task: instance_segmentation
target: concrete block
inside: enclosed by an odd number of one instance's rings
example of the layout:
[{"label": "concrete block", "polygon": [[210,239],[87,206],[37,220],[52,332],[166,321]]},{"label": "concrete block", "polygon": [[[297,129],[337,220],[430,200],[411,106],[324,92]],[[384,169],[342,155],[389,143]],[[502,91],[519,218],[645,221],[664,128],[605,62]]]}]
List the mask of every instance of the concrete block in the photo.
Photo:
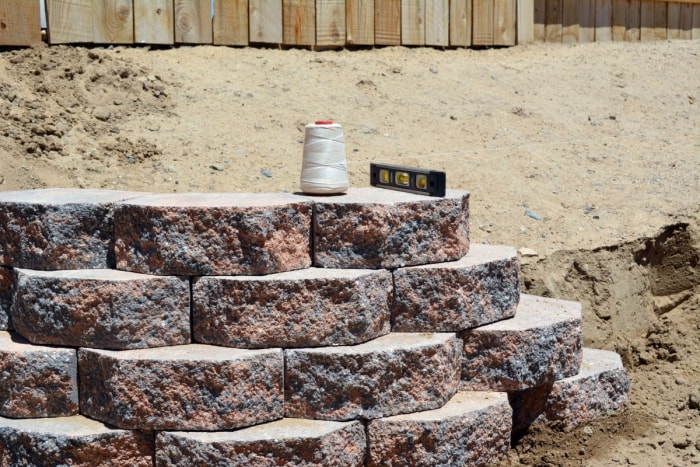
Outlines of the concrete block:
[{"label": "concrete block", "polygon": [[392,287],[392,274],[384,270],[347,270],[310,268],[302,270],[262,276],[217,276],[196,278],[193,284],[193,334],[195,341],[209,344],[245,348],[286,347],[305,347],[358,344],[386,334],[390,331],[389,311]]},{"label": "concrete block", "polygon": [[314,201],[314,266],[330,268],[355,268],[386,269],[457,260],[464,256],[469,248],[469,192],[448,190],[445,198],[432,197],[376,188],[350,188],[346,195],[329,197],[311,197]]},{"label": "concrete block", "polygon": [[11,311],[12,300],[14,281],[12,268],[4,267],[0,266],[0,330],[12,330]]},{"label": "concrete block", "polygon": [[113,234],[113,209],[115,203],[141,195],[139,193],[99,190],[61,189],[43,189],[0,193],[0,265],[40,270],[99,268],[109,268],[114,266],[112,246]]},{"label": "concrete block", "polygon": [[582,344],[582,312],[580,303],[554,299],[523,295],[513,318],[466,331],[460,334],[463,341],[464,358],[462,369],[462,388],[466,390],[491,391],[514,391],[540,385],[577,374],[580,368]]},{"label": "concrete block", "polygon": [[156,439],[157,467],[187,467],[193,465],[268,466],[364,466],[366,451],[366,439],[364,426],[359,422],[340,422],[297,419],[283,419],[278,421],[236,431],[207,433],[197,432],[160,432]]},{"label": "concrete block", "polygon": [[283,418],[283,355],[281,349],[245,350],[193,344],[184,346],[118,351],[79,349],[80,409],[82,414],[120,428],[148,430],[189,430],[218,431],[254,425]]},{"label": "concrete block", "polygon": [[397,269],[394,273],[395,296],[392,308],[392,332],[455,332],[487,324],[514,316],[520,295],[520,273],[516,250],[512,247],[471,244],[469,253],[461,259],[451,262]]},{"label": "concrete block", "polygon": [[190,287],[188,278],[152,276],[107,269],[89,269],[62,271],[41,271],[15,269],[15,301],[12,314],[13,324],[17,332],[33,343],[108,349],[130,349],[185,344],[190,343]]},{"label": "concrete block", "polygon": [[453,396],[459,386],[459,369],[461,353],[455,334],[412,334],[392,333],[366,343],[354,346],[328,347],[312,349],[285,350],[285,415],[289,417],[343,421],[355,419],[371,419],[441,407]]},{"label": "concrete block", "polygon": [[78,414],[78,396],[77,357],[75,349],[37,346],[30,344],[19,337],[0,330],[0,416],[15,418],[59,417]]},{"label": "concrete block", "polygon": [[94,467],[123,466],[149,467],[153,465],[154,451],[152,438],[139,432],[112,429],[96,421],[78,415],[70,417],[14,420],[0,417],[0,466],[57,466]]},{"label": "concrete block", "polygon": [[263,275],[305,268],[311,266],[311,203],[300,196],[280,193],[212,193],[208,194],[166,194],[146,196],[123,203],[115,210],[115,252],[118,269],[142,273],[164,275]]},{"label": "concrete block", "polygon": [[626,407],[630,385],[628,377],[619,355],[612,351],[584,348],[581,368],[578,374],[549,384],[510,393],[509,397],[514,411],[514,432],[520,433],[533,423],[555,423],[565,430],[570,430],[591,420],[609,415]]},{"label": "concrete block", "polygon": [[458,392],[444,407],[435,410],[395,416],[369,421],[367,430],[369,447],[368,466],[478,466],[493,465],[501,459],[510,448],[512,413],[505,393],[481,392]]}]

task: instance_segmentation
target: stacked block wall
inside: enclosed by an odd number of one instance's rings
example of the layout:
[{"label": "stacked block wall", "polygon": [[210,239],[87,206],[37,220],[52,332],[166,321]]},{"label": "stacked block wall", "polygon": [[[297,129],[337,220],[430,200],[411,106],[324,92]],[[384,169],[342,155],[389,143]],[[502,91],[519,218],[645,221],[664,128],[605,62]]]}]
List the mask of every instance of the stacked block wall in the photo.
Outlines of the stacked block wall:
[{"label": "stacked block wall", "polygon": [[[606,373],[605,381],[621,384],[578,384],[582,356],[581,309],[577,303],[520,295],[518,258],[512,247],[469,244],[469,192],[451,191],[442,199],[370,188],[352,190],[340,197],[310,197],[282,194],[159,195],[82,190],[41,190],[0,194],[0,330],[0,448],[0,464],[28,462],[64,455],[76,464],[99,465],[119,451],[124,464],[190,465],[200,463],[240,465],[274,457],[294,465],[362,465],[458,463],[488,464],[497,461],[508,448],[514,419],[521,426],[557,417],[546,407],[570,403],[581,390],[605,412],[579,407],[566,412],[573,423],[623,407],[627,391],[621,364],[588,365],[587,379]],[[32,445],[32,439],[43,436],[59,447],[48,453]]]}]

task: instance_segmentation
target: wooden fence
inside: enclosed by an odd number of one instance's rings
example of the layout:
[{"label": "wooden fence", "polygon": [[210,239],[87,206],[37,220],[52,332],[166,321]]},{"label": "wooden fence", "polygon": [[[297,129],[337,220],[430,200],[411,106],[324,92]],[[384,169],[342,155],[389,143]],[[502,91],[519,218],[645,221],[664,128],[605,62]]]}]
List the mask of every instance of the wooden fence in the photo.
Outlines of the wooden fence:
[{"label": "wooden fence", "polygon": [[[665,1],[661,0],[213,0],[51,0],[45,0],[47,25],[46,37],[50,44],[80,43],[173,45],[178,44],[210,44],[236,46],[263,44],[312,47],[340,47],[358,45],[396,45],[454,47],[485,46],[507,46],[538,40],[561,42],[603,40],[700,39],[700,0]],[[38,0],[0,0],[0,45],[32,45],[42,40],[40,25],[41,8]]]}]

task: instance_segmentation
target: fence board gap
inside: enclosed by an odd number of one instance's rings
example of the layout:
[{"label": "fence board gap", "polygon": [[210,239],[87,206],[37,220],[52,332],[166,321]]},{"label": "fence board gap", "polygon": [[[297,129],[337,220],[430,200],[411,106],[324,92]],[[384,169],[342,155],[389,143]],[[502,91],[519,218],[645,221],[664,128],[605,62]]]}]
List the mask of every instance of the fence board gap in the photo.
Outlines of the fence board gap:
[{"label": "fence board gap", "polygon": [[380,45],[401,45],[401,0],[375,0],[375,44]]},{"label": "fence board gap", "polygon": [[92,0],[47,0],[47,21],[49,41],[52,44],[81,43],[88,43],[93,42],[94,34],[93,21]]},{"label": "fence board gap", "polygon": [[316,0],[316,45],[321,46],[344,46],[346,35],[345,0]]},{"label": "fence board gap", "polygon": [[596,0],[595,9],[596,7],[595,40],[597,42],[612,41],[612,29],[611,25],[612,19],[611,0]]},{"label": "fence board gap", "polygon": [[175,0],[174,6],[175,26],[175,40],[177,43],[196,44],[211,44],[213,41],[212,20],[211,15],[211,4],[209,0]]},{"label": "fence board gap", "polygon": [[640,10],[641,4],[640,0],[627,0],[627,8],[625,20],[625,26],[624,41],[640,41],[640,33],[641,23]]},{"label": "fence board gap", "polygon": [[0,0],[0,45],[11,46],[23,46],[36,44],[41,42],[41,22],[40,5],[38,1],[28,2],[25,0]]},{"label": "fence board gap", "polygon": [[425,0],[402,0],[401,7],[401,43],[404,45],[425,45]]},{"label": "fence board gap", "polygon": [[532,43],[535,39],[534,27],[535,23],[534,14],[534,9],[535,9],[533,0],[517,0],[517,39],[516,37],[517,44]]},{"label": "fence board gap", "polygon": [[465,47],[471,45],[472,7],[471,0],[450,0],[450,18],[449,22],[450,38],[450,46]]},{"label": "fence board gap", "polygon": [[473,31],[472,44],[476,46],[491,46],[494,42],[494,5],[493,0],[473,0],[473,22],[472,29]]},{"label": "fence board gap", "polygon": [[503,46],[511,46],[516,44],[516,17],[517,13],[515,0],[494,0],[494,45]]},{"label": "fence board gap", "polygon": [[425,9],[425,44],[431,46],[449,46],[449,0],[433,0],[426,2]]},{"label": "fence board gap", "polygon": [[579,42],[579,6],[578,4],[579,0],[563,0],[562,5],[562,42],[567,43]]},{"label": "fence board gap", "polygon": [[563,19],[562,0],[546,0],[546,14],[545,18],[546,22],[545,33],[547,42],[561,42],[563,33],[562,28]]},{"label": "fence board gap", "polygon": [[534,0],[534,27],[533,25],[534,39],[536,41],[545,41],[546,37],[546,0]]},{"label": "fence board gap", "polygon": [[249,32],[248,29],[248,0],[215,0],[214,7],[213,30],[213,43],[217,45],[242,46],[248,45]]},{"label": "fence board gap", "polygon": [[667,5],[667,39],[680,39],[680,20],[681,12],[680,3],[676,2],[669,2]]},{"label": "fence board gap", "polygon": [[255,43],[268,43],[281,44],[283,41],[283,11],[282,0],[249,0],[249,26],[250,42]]},{"label": "fence board gap", "polygon": [[283,0],[283,42],[287,45],[301,45],[312,46],[316,44],[316,21],[315,0]]},{"label": "fence board gap", "polygon": [[134,0],[134,42],[142,44],[151,44],[170,45],[174,44],[174,13],[172,0]]},{"label": "fence board gap", "polygon": [[346,30],[347,35],[346,40],[348,44],[359,45],[373,45],[375,32],[375,13],[374,0],[346,0]]}]

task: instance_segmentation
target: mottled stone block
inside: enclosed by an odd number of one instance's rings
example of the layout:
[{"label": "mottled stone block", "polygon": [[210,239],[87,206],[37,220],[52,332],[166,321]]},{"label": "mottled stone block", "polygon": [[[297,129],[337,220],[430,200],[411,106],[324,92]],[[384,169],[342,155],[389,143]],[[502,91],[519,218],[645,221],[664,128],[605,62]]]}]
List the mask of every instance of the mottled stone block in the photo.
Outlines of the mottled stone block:
[{"label": "mottled stone block", "polygon": [[113,209],[115,203],[141,195],[139,193],[99,190],[61,189],[43,189],[0,193],[0,265],[42,270],[97,268],[109,268],[114,266],[112,246],[113,236]]},{"label": "mottled stone block", "polygon": [[139,432],[111,429],[96,421],[78,415],[70,417],[15,420],[0,418],[0,466],[60,466],[87,467],[128,466],[141,467],[152,467],[154,457],[153,438]]},{"label": "mottled stone block", "polygon": [[29,344],[20,337],[0,330],[0,416],[15,418],[57,417],[78,414],[77,354],[75,349],[37,346]]},{"label": "mottled stone block", "polygon": [[464,358],[462,369],[462,388],[468,390],[491,391],[514,391],[540,385],[577,374],[580,368],[582,343],[582,312],[580,303],[526,295],[522,295],[514,318],[466,331],[460,334],[463,341]]},{"label": "mottled stone block", "polygon": [[196,278],[193,284],[193,334],[195,341],[209,344],[245,348],[286,347],[307,347],[358,344],[386,334],[390,331],[390,305],[392,286],[392,274],[384,270],[347,270],[310,268],[302,270],[262,276],[217,276]]},{"label": "mottled stone block", "polygon": [[355,268],[386,269],[457,260],[464,256],[469,248],[469,192],[448,190],[445,198],[432,197],[376,188],[350,188],[346,195],[330,197],[311,197],[314,201],[314,264],[319,267],[334,268]]},{"label": "mottled stone block", "polygon": [[33,343],[109,349],[130,349],[185,344],[190,343],[190,290],[188,278],[152,276],[107,269],[91,269],[60,271],[39,271],[15,269],[15,300],[12,313],[13,325],[17,332]]},{"label": "mottled stone block", "polygon": [[11,268],[0,266],[0,330],[12,330],[11,314],[11,310],[14,280],[13,277],[13,272]]},{"label": "mottled stone block", "polygon": [[212,193],[208,194],[166,194],[146,196],[120,204],[115,211],[115,253],[118,269],[142,273],[165,275],[263,275],[305,268],[311,266],[311,203],[300,196],[280,193]]},{"label": "mottled stone block", "polygon": [[164,348],[115,351],[84,349],[79,350],[80,408],[82,414],[120,428],[150,430],[189,430],[218,431],[243,427],[271,421],[283,417],[283,383],[284,365],[282,349],[246,350],[192,344]]},{"label": "mottled stone block", "polygon": [[458,392],[444,407],[434,410],[404,415],[399,415],[370,421],[367,428],[369,449],[367,466],[483,466],[496,464],[510,448],[512,413],[505,393],[481,392]]},{"label": "mottled stone block", "polygon": [[364,466],[366,451],[366,438],[364,426],[359,422],[340,422],[297,419],[284,419],[236,431],[207,433],[197,432],[160,432],[156,439],[157,466],[161,467],[202,465],[259,466],[339,466]]},{"label": "mottled stone block", "polygon": [[459,385],[460,346],[454,334],[411,334],[393,333],[363,344],[352,346],[285,350],[285,415],[291,417],[332,420],[371,419],[437,408],[445,404],[455,393]]},{"label": "mottled stone block", "polygon": [[584,348],[581,369],[577,375],[538,387],[508,393],[514,412],[514,432],[520,433],[533,423],[543,423],[552,422],[566,430],[570,430],[591,420],[609,415],[624,408],[628,400],[630,383],[620,357],[616,352],[597,349]]},{"label": "mottled stone block", "polygon": [[514,317],[520,294],[520,273],[516,250],[512,247],[471,244],[469,253],[458,261],[397,269],[394,273],[395,296],[392,308],[392,332],[455,332]]}]

